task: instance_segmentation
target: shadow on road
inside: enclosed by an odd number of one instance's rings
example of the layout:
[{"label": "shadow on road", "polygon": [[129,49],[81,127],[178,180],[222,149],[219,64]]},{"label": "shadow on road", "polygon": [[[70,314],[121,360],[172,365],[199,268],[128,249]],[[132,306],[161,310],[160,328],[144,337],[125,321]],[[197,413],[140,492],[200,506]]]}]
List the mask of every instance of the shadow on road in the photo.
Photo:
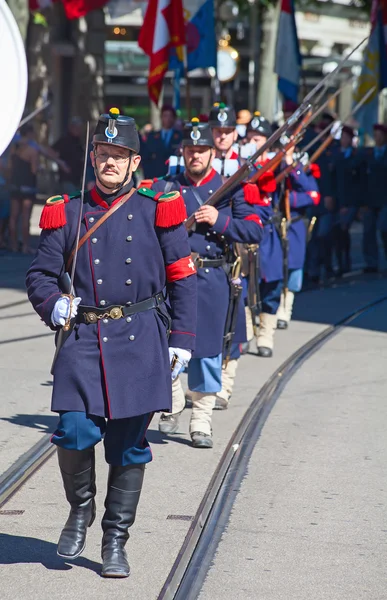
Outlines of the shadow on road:
[{"label": "shadow on road", "polygon": [[60,571],[72,569],[72,565],[85,568],[92,571],[99,573],[101,568],[101,564],[82,557],[77,559],[69,564],[57,556],[56,551],[56,544],[35,538],[5,534],[0,533],[0,565],[40,563],[48,570],[56,570]]},{"label": "shadow on road", "polygon": [[33,429],[40,430],[42,433],[53,432],[58,422],[58,415],[22,414],[18,414],[10,417],[0,417],[0,421],[4,421],[15,425],[32,428]]}]

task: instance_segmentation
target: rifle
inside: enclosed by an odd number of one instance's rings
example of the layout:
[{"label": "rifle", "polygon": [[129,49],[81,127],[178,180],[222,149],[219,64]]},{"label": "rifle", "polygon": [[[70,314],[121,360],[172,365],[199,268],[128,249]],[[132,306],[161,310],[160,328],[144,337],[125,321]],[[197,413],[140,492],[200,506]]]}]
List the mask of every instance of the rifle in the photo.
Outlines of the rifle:
[{"label": "rifle", "polygon": [[242,288],[240,276],[241,264],[241,257],[239,256],[235,260],[230,277],[230,297],[223,339],[223,351],[225,368],[227,368],[231,353],[233,340],[235,333],[235,329],[237,321],[239,301],[242,293]]},{"label": "rifle", "polygon": [[[214,206],[245,179],[248,172],[254,170],[254,163],[258,160],[259,156],[272,147],[281,137],[284,134],[300,120],[306,112],[310,111],[312,106],[311,101],[322,89],[324,94],[328,84],[337,72],[341,70],[350,57],[368,38],[368,35],[361,43],[346,56],[344,57],[333,71],[329,73],[309,92],[295,112],[291,115],[281,127],[271,135],[262,147],[252,156],[246,162],[246,163],[217,190],[204,202],[202,206]],[[195,212],[188,217],[185,223],[186,228],[189,232],[193,227],[195,223]]]},{"label": "rifle", "polygon": [[[316,161],[324,151],[332,142],[338,130],[336,127],[335,131],[331,132],[328,136],[322,143],[309,160],[307,165],[305,165],[304,170],[308,169],[310,164]],[[342,122],[344,123],[354,116],[359,109],[368,99],[372,95],[376,89],[376,86],[373,86],[362,98],[350,113],[346,117]],[[330,126],[329,126],[315,138],[314,143],[324,135],[328,131]]]},{"label": "rifle", "polygon": [[[332,135],[327,138],[316,151],[304,166],[303,168],[304,172],[308,170],[310,164],[316,161],[324,150],[328,147],[333,140],[340,126],[332,131]],[[305,155],[310,148],[316,145],[317,142],[333,129],[331,124],[329,124],[302,149],[303,155]],[[296,167],[300,160],[296,160],[277,175],[275,180],[278,186],[292,170]],[[348,120],[355,115],[357,111],[373,92],[375,88],[374,86],[361,100],[354,108],[352,111],[343,121],[344,122]]]}]

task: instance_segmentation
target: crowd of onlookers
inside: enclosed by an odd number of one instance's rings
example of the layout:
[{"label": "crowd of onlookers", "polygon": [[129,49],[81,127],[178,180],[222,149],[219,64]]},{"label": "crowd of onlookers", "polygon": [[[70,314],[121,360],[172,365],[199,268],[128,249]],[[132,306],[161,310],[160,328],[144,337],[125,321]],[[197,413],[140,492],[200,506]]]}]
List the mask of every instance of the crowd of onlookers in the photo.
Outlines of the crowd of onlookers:
[{"label": "crowd of onlookers", "polygon": [[30,220],[33,206],[39,192],[39,176],[50,171],[49,163],[56,165],[55,169],[57,186],[53,193],[65,193],[70,194],[80,189],[84,157],[84,142],[83,138],[84,124],[80,118],[74,117],[69,123],[67,132],[51,146],[42,144],[37,141],[33,124],[29,123],[23,126],[17,133],[7,149],[0,158],[0,250],[6,250],[13,253],[18,252],[29,254],[33,252],[30,246]]}]

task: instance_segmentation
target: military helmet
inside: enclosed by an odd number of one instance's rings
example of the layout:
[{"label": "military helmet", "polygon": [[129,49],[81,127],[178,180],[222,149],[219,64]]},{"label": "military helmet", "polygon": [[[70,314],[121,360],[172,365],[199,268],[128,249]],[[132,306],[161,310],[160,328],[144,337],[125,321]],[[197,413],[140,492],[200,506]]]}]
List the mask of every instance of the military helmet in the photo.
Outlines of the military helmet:
[{"label": "military helmet", "polygon": [[107,143],[126,148],[136,153],[140,152],[140,142],[134,118],[122,116],[117,108],[111,108],[108,114],[102,114],[100,116],[93,135],[93,144],[103,143]]},{"label": "military helmet", "polygon": [[247,126],[247,132],[253,131],[259,134],[268,138],[272,135],[272,127],[269,121],[263,117],[259,111],[255,111],[252,119]]},{"label": "military helmet", "polygon": [[237,125],[237,120],[235,110],[232,106],[229,106],[224,103],[215,103],[211,109],[209,116],[209,123],[210,127],[215,128],[235,128]]},{"label": "military helmet", "polygon": [[198,118],[193,118],[190,122],[185,125],[183,131],[183,135],[182,146],[198,146],[196,145],[214,147],[214,142],[212,132],[210,127],[208,123],[204,123],[200,122]]}]

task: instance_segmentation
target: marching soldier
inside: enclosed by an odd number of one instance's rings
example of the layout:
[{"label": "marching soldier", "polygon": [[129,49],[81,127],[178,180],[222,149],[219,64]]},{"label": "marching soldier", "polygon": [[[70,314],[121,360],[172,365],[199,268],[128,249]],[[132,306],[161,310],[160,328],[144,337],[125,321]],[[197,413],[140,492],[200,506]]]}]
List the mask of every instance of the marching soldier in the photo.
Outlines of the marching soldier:
[{"label": "marching soldier", "polygon": [[[276,222],[272,204],[272,198],[276,191],[276,184],[274,173],[269,170],[257,182],[260,200],[257,209],[265,225],[263,238],[259,248],[259,259],[260,269],[258,294],[260,299],[259,327],[257,339],[256,338],[258,355],[262,357],[272,357],[274,343],[274,334],[277,324],[277,311],[279,307],[281,295],[283,274],[283,255],[280,236]],[[247,127],[247,137],[249,142],[256,145],[257,151],[265,143],[272,133],[271,124],[257,111]],[[260,168],[270,160],[266,150],[255,165]]]},{"label": "marching soldier", "polygon": [[181,142],[182,136],[181,132],[175,128],[176,116],[176,111],[172,106],[164,105],[161,110],[161,122],[162,128],[158,131],[150,131],[147,135],[141,146],[142,166],[145,179],[163,176],[167,174],[168,168],[167,160],[170,156],[176,154]]},{"label": "marching soldier", "polygon": [[377,240],[377,229],[380,231],[386,257],[387,257],[387,125],[383,124],[374,124],[374,133],[375,147],[365,149],[366,171],[366,195],[367,201],[366,205],[362,207],[361,212],[363,224],[363,248],[364,258],[366,265],[364,272],[369,273],[377,272],[379,267],[379,256]]},{"label": "marching soldier", "polygon": [[[54,382],[51,410],[59,413],[59,423],[51,439],[56,446],[66,497],[72,509],[59,539],[58,554],[68,561],[76,558],[84,551],[87,528],[93,523],[96,514],[95,497],[96,492],[94,447],[104,435],[105,457],[110,467],[104,514],[102,520],[102,577],[128,577],[129,569],[125,549],[129,528],[134,522],[146,464],[153,458],[145,435],[154,412],[171,409],[171,366],[173,378],[188,361],[194,347],[196,323],[196,277],[186,230],[183,224],[186,214],[184,203],[178,192],[157,196],[146,188],[136,190],[133,184],[133,174],[140,164],[139,139],[134,119],[121,116],[116,108],[100,117],[94,133],[91,158],[96,178],[96,187],[82,197],[56,196],[48,200],[41,217],[42,232],[37,254],[27,274],[27,287],[29,298],[40,317],[51,329],[58,332],[63,325],[70,328],[53,368]],[[63,295],[60,287],[66,280],[65,271],[71,269],[79,221],[81,226],[73,288]],[[170,310],[166,310],[164,288],[168,291]]]},{"label": "marching soldier", "polygon": [[[287,235],[289,248],[288,265],[289,272],[287,293],[282,292],[280,306],[277,312],[277,329],[286,329],[291,319],[295,294],[301,290],[303,281],[303,271],[306,251],[307,231],[303,219],[307,206],[318,205],[320,198],[317,183],[310,170],[304,173],[303,165],[299,164],[290,172],[285,181],[285,187],[288,192],[284,197],[285,203],[289,200],[290,221],[287,227]],[[286,166],[294,163],[294,147],[287,152],[285,159]],[[285,205],[283,212],[286,216],[287,210]]]},{"label": "marching soldier", "polygon": [[209,119],[209,126],[211,127],[215,148],[215,156],[223,162],[223,169],[221,169],[221,175],[225,175],[225,168],[224,164],[226,160],[238,160],[239,156],[235,150],[234,146],[238,138],[237,123],[236,113],[234,108],[223,103],[215,103],[210,112]]},{"label": "marching soldier", "polygon": [[[252,207],[245,202],[241,187],[221,200],[217,207],[203,206],[204,201],[222,185],[222,177],[211,167],[215,154],[214,143],[210,127],[194,118],[184,129],[182,144],[186,171],[174,178],[172,188],[180,190],[189,214],[195,213],[196,227],[189,237],[192,252],[198,272],[198,320],[195,353],[188,366],[188,386],[192,393],[192,411],[190,430],[193,446],[197,448],[209,448],[213,447],[211,418],[217,394],[222,388],[223,339],[225,334],[229,333],[234,343],[246,342],[246,331],[242,298],[235,298],[235,304],[230,306],[238,317],[237,326],[231,322],[230,331],[226,331],[226,321],[229,314],[230,289],[234,289],[232,279],[232,261],[230,247],[234,242],[247,243],[260,242],[262,235],[262,223]],[[172,415],[161,415],[160,430],[166,433],[175,433],[178,428],[178,417],[184,406],[184,394],[176,382],[174,388],[174,403]],[[153,190],[163,191],[166,184],[164,180],[153,184]]]}]

